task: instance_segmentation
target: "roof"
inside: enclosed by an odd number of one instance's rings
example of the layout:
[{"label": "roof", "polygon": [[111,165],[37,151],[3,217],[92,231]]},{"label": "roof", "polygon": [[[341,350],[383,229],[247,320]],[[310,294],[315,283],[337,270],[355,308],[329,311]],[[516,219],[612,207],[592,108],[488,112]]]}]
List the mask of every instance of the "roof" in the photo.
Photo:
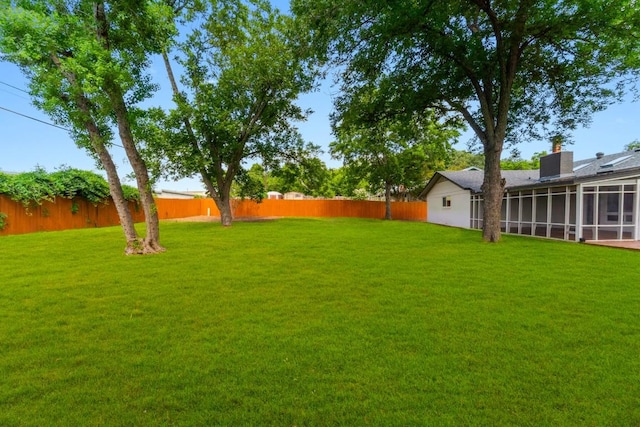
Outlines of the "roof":
[{"label": "roof", "polygon": [[[435,174],[421,193],[419,197],[424,197],[441,178],[445,178],[461,188],[465,190],[469,190],[476,193],[480,192],[484,177],[484,171],[480,170],[463,170],[459,171],[440,171]],[[503,170],[501,173],[506,182],[506,188],[530,184],[538,182],[539,176],[539,170]]]},{"label": "roof", "polygon": [[177,191],[173,190],[161,189],[160,191],[156,192],[156,196],[163,198],[171,198],[175,196],[179,198],[191,198],[202,197],[206,195],[205,191],[202,190],[198,191]]},{"label": "roof", "polygon": [[639,150],[604,155],[599,159],[595,157],[574,162],[574,172],[577,179],[601,175],[605,173],[619,172],[637,169],[640,170],[640,150]]},{"label": "roof", "polygon": [[[501,170],[502,177],[506,180],[505,188],[534,187],[549,187],[555,184],[570,184],[600,179],[604,176],[612,175],[617,176],[640,175],[640,149],[631,151],[602,155],[573,162],[573,175],[555,178],[541,182],[539,178],[539,170]],[[461,171],[442,171],[436,172],[420,195],[421,198],[426,196],[431,189],[443,178],[448,180],[463,189],[478,193],[480,192],[485,173],[481,170],[463,170]]]}]

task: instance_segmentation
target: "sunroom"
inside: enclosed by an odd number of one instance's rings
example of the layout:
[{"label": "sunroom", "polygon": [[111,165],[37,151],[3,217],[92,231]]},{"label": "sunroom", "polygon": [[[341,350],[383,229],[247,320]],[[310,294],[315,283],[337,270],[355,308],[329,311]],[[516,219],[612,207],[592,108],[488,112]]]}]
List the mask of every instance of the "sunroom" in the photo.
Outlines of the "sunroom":
[{"label": "sunroom", "polygon": [[[595,159],[573,163],[571,152],[553,153],[541,160],[540,180],[528,186],[510,187],[508,181],[502,205],[501,226],[503,232],[509,233],[577,241],[596,240],[640,240],[640,233],[638,213],[640,209],[638,193],[640,182],[640,153],[631,152],[607,156],[598,154]],[[470,228],[482,228],[482,193],[471,194],[470,213]],[[554,163],[549,167],[550,159]]]}]

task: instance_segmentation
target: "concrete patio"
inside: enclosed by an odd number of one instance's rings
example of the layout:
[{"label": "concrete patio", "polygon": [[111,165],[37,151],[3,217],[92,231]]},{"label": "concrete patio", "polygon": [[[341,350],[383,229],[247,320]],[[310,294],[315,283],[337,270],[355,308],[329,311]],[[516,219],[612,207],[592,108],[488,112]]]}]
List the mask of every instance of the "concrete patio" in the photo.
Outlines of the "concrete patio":
[{"label": "concrete patio", "polygon": [[592,240],[587,240],[585,243],[587,244],[612,247],[633,250],[640,250],[640,241],[633,241],[627,240],[629,241],[617,240],[598,240],[600,241]]}]

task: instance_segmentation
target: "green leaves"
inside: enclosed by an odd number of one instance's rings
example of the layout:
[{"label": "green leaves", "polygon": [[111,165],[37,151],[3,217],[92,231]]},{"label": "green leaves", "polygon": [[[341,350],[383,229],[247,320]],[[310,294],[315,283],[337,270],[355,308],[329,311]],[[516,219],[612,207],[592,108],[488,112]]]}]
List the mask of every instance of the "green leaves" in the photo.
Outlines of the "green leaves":
[{"label": "green leaves", "polygon": [[367,181],[374,193],[388,186],[396,186],[411,189],[423,186],[434,170],[443,167],[451,143],[459,134],[460,124],[456,121],[438,120],[432,110],[419,114],[397,110],[393,100],[389,100],[385,92],[370,85],[344,94],[339,100],[336,112],[333,117],[333,127],[337,140],[330,145],[331,153],[334,157],[342,159],[350,174]]},{"label": "green leaves", "polygon": [[[72,199],[78,197],[84,198],[94,204],[105,203],[109,197],[109,186],[103,177],[92,172],[64,167],[50,174],[41,168],[37,168],[33,171],[14,175],[0,173],[0,193],[5,194],[13,200],[21,203],[26,207],[35,204],[39,205],[44,201],[52,201],[57,197]],[[139,193],[132,187],[124,186],[126,200],[139,200]]]},{"label": "green leaves", "polygon": [[638,37],[640,11],[633,1],[582,0],[506,1],[480,2],[465,0],[435,2],[427,0],[388,2],[346,0],[336,4],[330,1],[292,0],[292,10],[310,25],[317,42],[315,47],[340,65],[346,94],[371,84],[383,89],[382,83],[387,81],[386,97],[400,99],[402,107],[417,112],[430,107],[448,108],[462,114],[482,140],[495,131],[499,137],[514,141],[525,135],[541,138],[560,132],[567,133],[580,124],[588,123],[591,113],[604,108],[621,95],[619,82],[631,83],[640,68]]},{"label": "green leaves", "polygon": [[109,196],[109,188],[107,183],[103,177],[92,172],[69,168],[64,168],[49,175],[50,179],[54,182],[59,189],[59,196],[71,199],[77,197],[82,197],[95,204],[105,201]]},{"label": "green leaves", "polygon": [[317,56],[339,66],[344,99],[337,104],[350,104],[362,93],[374,88],[382,93],[377,97],[385,108],[404,113],[422,114],[426,111],[434,111],[445,116],[453,114],[466,121],[482,144],[486,156],[484,190],[484,240],[498,241],[500,232],[500,202],[503,194],[499,162],[505,143],[516,143],[526,139],[547,139],[557,136],[565,138],[579,125],[588,125],[592,114],[620,99],[625,90],[634,90],[640,73],[640,10],[634,0],[615,2],[608,0],[450,0],[444,1],[420,0],[379,1],[375,0],[292,0],[292,10],[312,29]]},{"label": "green leaves", "polygon": [[6,194],[13,200],[20,202],[26,207],[33,203],[40,204],[44,201],[53,201],[56,196],[64,193],[64,188],[49,175],[44,169],[37,168],[33,171],[16,175],[11,175],[3,174],[1,179],[0,188],[0,192]]},{"label": "green leaves", "polygon": [[289,38],[297,32],[292,19],[273,10],[267,2],[260,0],[249,1],[228,0],[189,4],[178,19],[187,20],[176,57],[182,72],[180,80],[185,90],[179,89],[167,51],[163,55],[172,84],[176,106],[170,113],[153,112],[162,124],[144,123],[147,128],[148,159],[168,176],[183,177],[199,174],[221,211],[227,210],[229,214],[222,213],[223,221],[230,216],[229,196],[234,180],[239,194],[259,199],[264,191],[243,169],[243,163],[248,160],[262,159],[265,163],[276,162],[299,143],[300,135],[291,122],[305,119],[308,114],[295,104],[299,94],[311,90],[315,76],[311,59],[303,54],[300,44]]}]

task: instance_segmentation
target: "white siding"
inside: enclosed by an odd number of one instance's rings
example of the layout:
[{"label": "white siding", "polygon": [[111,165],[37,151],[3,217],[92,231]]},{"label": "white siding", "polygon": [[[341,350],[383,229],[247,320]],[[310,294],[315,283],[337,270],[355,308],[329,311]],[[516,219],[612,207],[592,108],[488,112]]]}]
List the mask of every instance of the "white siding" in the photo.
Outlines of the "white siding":
[{"label": "white siding", "polygon": [[[435,184],[427,196],[428,222],[433,223],[459,227],[466,228],[470,228],[470,191],[462,189],[448,180],[441,178],[439,182]],[[451,207],[443,207],[442,197],[450,197],[451,203]]]}]

